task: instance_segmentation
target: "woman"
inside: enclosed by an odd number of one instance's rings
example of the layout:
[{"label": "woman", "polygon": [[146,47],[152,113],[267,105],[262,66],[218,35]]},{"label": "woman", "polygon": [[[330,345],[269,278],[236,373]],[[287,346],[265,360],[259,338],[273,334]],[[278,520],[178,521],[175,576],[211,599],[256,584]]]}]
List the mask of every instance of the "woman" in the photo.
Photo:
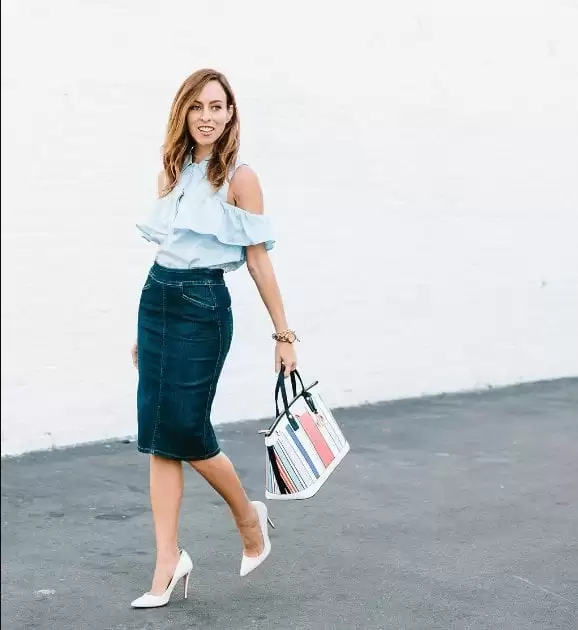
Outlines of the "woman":
[{"label": "woman", "polygon": [[168,603],[174,586],[182,577],[185,581],[185,598],[192,562],[185,550],[179,550],[177,538],[178,518],[183,489],[183,462],[189,462],[227,502],[242,538],[243,550],[240,573],[242,577],[260,565],[270,552],[267,509],[263,503],[249,500],[230,460],[221,452],[209,417],[220,374],[232,340],[233,326],[230,295],[223,275],[246,264],[275,327],[275,369],[288,375],[296,366],[295,333],[289,330],[277,281],[267,252],[273,245],[269,221],[263,214],[262,192],[255,172],[239,161],[239,119],[234,96],[227,79],[218,71],[201,69],[186,79],[175,96],[170,113],[164,147],[163,167],[158,180],[159,198],[148,220],[137,226],[144,237],[158,245],[157,254],[142,290],[139,308],[137,341],[133,349],[133,361],[138,370],[138,451],[150,454],[150,494],[156,541],[156,566],[150,591],[131,603],[133,607],[158,607]]}]

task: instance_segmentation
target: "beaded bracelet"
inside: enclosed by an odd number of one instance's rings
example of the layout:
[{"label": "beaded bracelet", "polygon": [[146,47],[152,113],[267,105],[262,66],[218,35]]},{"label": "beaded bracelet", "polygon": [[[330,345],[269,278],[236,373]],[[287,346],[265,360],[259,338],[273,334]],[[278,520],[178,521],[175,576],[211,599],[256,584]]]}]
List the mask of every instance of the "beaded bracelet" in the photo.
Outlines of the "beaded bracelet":
[{"label": "beaded bracelet", "polygon": [[272,334],[272,338],[277,342],[292,343],[295,341],[300,341],[296,335],[295,331],[291,330],[286,330],[281,332]]}]

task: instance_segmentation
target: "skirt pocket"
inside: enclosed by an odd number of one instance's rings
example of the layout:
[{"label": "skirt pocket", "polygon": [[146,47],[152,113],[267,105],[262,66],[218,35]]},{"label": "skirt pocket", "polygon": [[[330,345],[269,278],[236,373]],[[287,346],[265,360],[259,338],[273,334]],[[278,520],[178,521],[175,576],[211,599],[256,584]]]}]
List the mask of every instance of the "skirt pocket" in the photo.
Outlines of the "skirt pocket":
[{"label": "skirt pocket", "polygon": [[201,308],[212,310],[216,310],[218,306],[210,284],[183,284],[181,288],[181,295],[184,300]]}]

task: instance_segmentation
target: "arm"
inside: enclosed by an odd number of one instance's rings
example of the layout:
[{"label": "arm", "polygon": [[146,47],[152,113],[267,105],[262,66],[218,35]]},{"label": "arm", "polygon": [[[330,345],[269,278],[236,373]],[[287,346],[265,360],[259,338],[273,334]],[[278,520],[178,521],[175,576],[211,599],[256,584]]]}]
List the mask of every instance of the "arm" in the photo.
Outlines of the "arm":
[{"label": "arm", "polygon": [[[276,334],[288,330],[288,325],[281,294],[270,258],[263,243],[246,247],[247,268],[258,290],[262,300],[271,318]],[[262,214],[264,210],[262,190],[256,174],[248,166],[241,166],[236,171],[231,182],[229,192],[235,205],[248,212]],[[281,362],[285,367],[285,376],[296,368],[296,354],[292,343],[277,341],[275,352],[275,369],[278,373],[281,368]]]}]

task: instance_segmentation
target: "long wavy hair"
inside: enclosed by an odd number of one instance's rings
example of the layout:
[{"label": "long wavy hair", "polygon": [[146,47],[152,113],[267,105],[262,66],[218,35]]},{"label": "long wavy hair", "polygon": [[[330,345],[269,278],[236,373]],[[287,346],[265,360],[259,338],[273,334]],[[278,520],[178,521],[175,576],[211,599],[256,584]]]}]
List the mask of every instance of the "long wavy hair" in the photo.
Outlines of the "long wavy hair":
[{"label": "long wavy hair", "polygon": [[213,69],[201,69],[190,75],[183,83],[177,92],[173,101],[168,121],[165,141],[162,148],[162,158],[165,175],[165,184],[160,194],[162,198],[173,190],[178,180],[188,153],[192,150],[194,155],[194,141],[188,130],[187,114],[207,83],[214,80],[218,81],[225,91],[227,111],[232,106],[232,116],[221,135],[215,143],[207,169],[207,178],[215,190],[222,187],[235,165],[240,145],[240,124],[235,97],[229,82],[223,74]]}]

